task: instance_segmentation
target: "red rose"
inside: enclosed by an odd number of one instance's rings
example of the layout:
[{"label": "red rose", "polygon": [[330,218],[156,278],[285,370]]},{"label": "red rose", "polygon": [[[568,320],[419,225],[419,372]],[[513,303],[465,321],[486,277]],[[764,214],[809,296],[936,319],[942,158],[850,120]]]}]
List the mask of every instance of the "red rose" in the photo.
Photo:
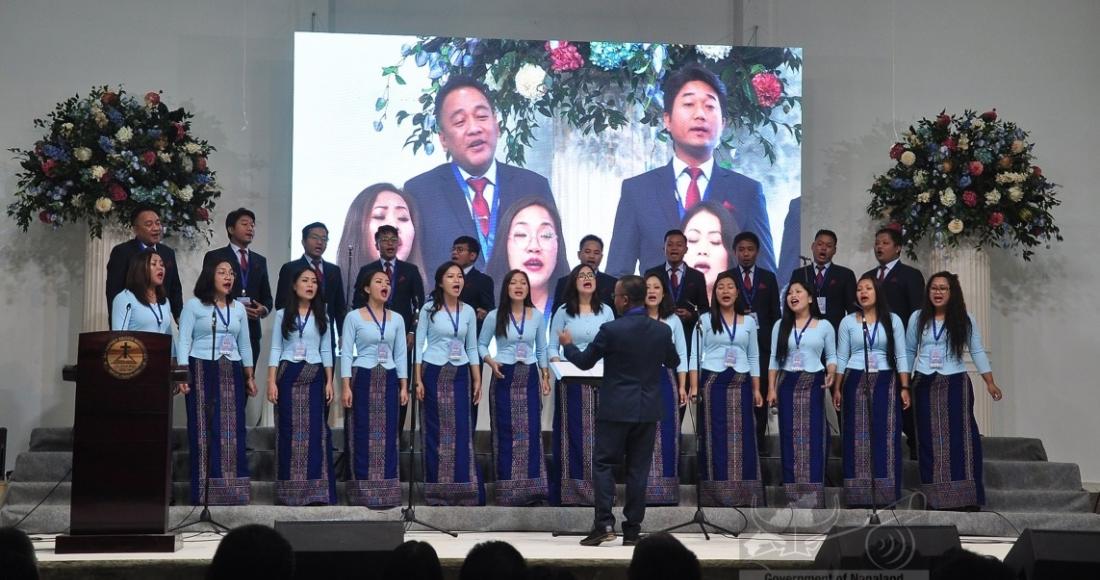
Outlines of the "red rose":
[{"label": "red rose", "polygon": [[107,91],[101,95],[100,100],[103,105],[112,106],[118,103],[119,99],[118,95],[116,93]]},{"label": "red rose", "polygon": [[183,123],[179,122],[174,122],[173,124],[176,130],[176,141],[182,141],[186,135],[186,129]]},{"label": "red rose", "polygon": [[1035,165],[1032,169],[1033,176],[1040,177],[1042,176],[1042,171],[1040,167]]},{"label": "red rose", "polygon": [[156,154],[152,151],[146,151],[141,154],[141,159],[143,163],[147,166],[151,166],[155,164],[157,158]]},{"label": "red rose", "polygon": [[126,200],[128,196],[126,191],[119,183],[115,182],[108,185],[108,191],[112,201],[119,202]]},{"label": "red rose", "polygon": [[50,215],[48,211],[44,210],[39,213],[38,217],[41,222],[46,224],[50,223]]},{"label": "red rose", "polygon": [[1005,219],[1003,213],[999,212],[992,212],[989,217],[988,221],[989,225],[993,227],[997,227],[1003,224]]},{"label": "red rose", "polygon": [[199,156],[195,160],[195,168],[199,171],[207,171],[207,158]]},{"label": "red rose", "polygon": [[100,182],[104,183],[108,183],[112,178],[112,174],[111,171],[107,170],[100,179]]},{"label": "red rose", "polygon": [[974,160],[969,163],[969,173],[973,176],[980,176],[984,169],[984,165],[979,161]]},{"label": "red rose", "polygon": [[751,79],[751,83],[757,96],[757,101],[760,106],[767,108],[773,107],[778,103],[782,96],[783,87],[782,83],[774,73],[766,72],[755,74]]},{"label": "red rose", "polygon": [[42,163],[42,169],[43,173],[47,176],[52,176],[52,172],[58,165],[57,161],[52,159],[48,159]]},{"label": "red rose", "polygon": [[158,92],[149,91],[144,97],[144,101],[147,106],[153,107],[157,106],[160,102],[160,96]]},{"label": "red rose", "polygon": [[977,194],[973,191],[967,190],[963,192],[962,199],[963,203],[968,207],[975,207],[978,201]]},{"label": "red rose", "polygon": [[891,149],[890,148],[889,157],[894,160],[898,160],[906,149],[904,145],[900,143],[895,143]]},{"label": "red rose", "polygon": [[957,148],[957,142],[953,137],[949,137],[943,142],[943,146],[947,147],[948,150],[954,152]]},{"label": "red rose", "polygon": [[991,122],[996,121],[997,117],[997,113],[995,108],[990,111],[981,114],[981,119],[987,122]]},{"label": "red rose", "polygon": [[196,216],[199,220],[204,221],[210,221],[209,210],[204,207],[200,207],[196,209]]},{"label": "red rose", "polygon": [[948,126],[951,122],[951,117],[945,114],[946,113],[942,113],[937,116],[936,124],[940,126],[940,127],[944,127]]}]

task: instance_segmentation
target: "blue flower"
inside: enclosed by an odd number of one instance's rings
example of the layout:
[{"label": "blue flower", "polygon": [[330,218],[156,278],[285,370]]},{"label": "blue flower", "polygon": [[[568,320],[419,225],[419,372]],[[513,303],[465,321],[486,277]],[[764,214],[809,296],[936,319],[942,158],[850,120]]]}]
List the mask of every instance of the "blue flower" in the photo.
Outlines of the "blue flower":
[{"label": "blue flower", "polygon": [[130,193],[130,197],[135,201],[141,203],[149,203],[155,201],[156,197],[155,192],[150,189],[142,187],[132,187]]},{"label": "blue flower", "polygon": [[968,187],[971,183],[971,179],[969,175],[963,175],[958,182],[959,187]]},{"label": "blue flower", "polygon": [[430,142],[426,143],[424,148],[427,155],[432,155],[434,152],[434,144]]},{"label": "blue flower", "polygon": [[205,173],[200,173],[195,175],[195,183],[201,185],[207,184],[210,180],[209,174]]},{"label": "blue flower", "polygon": [[43,151],[46,155],[46,156],[56,160],[64,162],[70,160],[69,154],[61,147],[51,144],[45,144],[43,147]]},{"label": "blue flower", "polygon": [[373,122],[373,127],[376,132],[381,132],[383,129],[383,124],[381,120],[377,120]]},{"label": "blue flower", "polygon": [[422,49],[421,51],[416,53],[415,62],[418,67],[422,67],[426,65],[429,60],[428,53]]},{"label": "blue flower", "polygon": [[100,136],[98,140],[98,145],[105,153],[109,154],[114,153],[114,147],[111,140],[108,136]]},{"label": "blue flower", "polygon": [[438,60],[433,62],[430,68],[429,73],[429,79],[434,80],[441,78],[445,74],[446,70],[445,66]]},{"label": "blue flower", "polygon": [[156,139],[162,136],[162,131],[158,129],[150,129],[148,132],[148,136],[153,139]]},{"label": "blue flower", "polygon": [[113,124],[120,126],[123,124],[123,118],[122,114],[113,108],[108,108],[105,112],[108,117]]},{"label": "blue flower", "polygon": [[905,189],[911,185],[911,181],[901,178],[894,177],[890,182],[890,187],[893,189]]},{"label": "blue flower", "polygon": [[589,44],[590,50],[590,59],[592,63],[606,70],[611,70],[622,67],[632,56],[640,50],[642,45],[639,43],[625,43],[593,42]]}]

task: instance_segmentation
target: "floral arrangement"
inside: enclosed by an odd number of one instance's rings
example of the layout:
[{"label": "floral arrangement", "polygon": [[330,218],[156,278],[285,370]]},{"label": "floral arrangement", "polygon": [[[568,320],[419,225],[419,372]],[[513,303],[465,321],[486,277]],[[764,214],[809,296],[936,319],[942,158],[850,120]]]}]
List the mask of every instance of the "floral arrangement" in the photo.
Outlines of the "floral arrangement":
[{"label": "floral arrangement", "polygon": [[868,215],[886,220],[887,226],[899,230],[910,243],[908,253],[915,258],[914,244],[927,237],[938,247],[973,244],[975,248],[990,246],[1021,249],[1023,258],[1029,261],[1039,243],[1063,239],[1050,211],[1061,203],[1055,196],[1056,185],[1045,177],[1040,167],[1033,165],[1032,144],[1028,142],[1028,134],[1012,123],[1000,120],[995,109],[979,115],[969,109],[960,117],[941,113],[933,119],[922,119],[905,133],[902,141],[894,144],[888,154],[896,163],[888,172],[875,178],[870,190],[872,198],[867,208]]},{"label": "floral arrangement", "polygon": [[57,229],[67,222],[86,222],[93,237],[101,237],[104,225],[112,223],[129,228],[130,213],[138,206],[151,206],[159,212],[166,236],[175,233],[193,240],[198,233],[209,240],[210,213],[220,192],[207,160],[214,147],[190,135],[190,113],[181,108],[170,111],[162,101],[160,92],[150,92],[140,98],[104,87],[93,88],[86,97],[75,96],[57,104],[48,117],[33,120],[34,126],[47,132],[31,149],[12,148],[20,165],[16,201],[8,206],[7,212],[25,232],[34,218]]},{"label": "floral arrangement", "polygon": [[[375,131],[381,131],[389,118],[389,83],[406,84],[399,71],[410,57],[432,82],[419,98],[420,111],[398,110],[393,116],[398,125],[411,119],[411,132],[405,144],[432,154],[436,120],[433,115],[435,94],[451,74],[461,74],[484,80],[497,107],[508,161],[524,165],[526,147],[531,147],[537,114],[556,118],[587,134],[618,128],[636,121],[652,127],[662,127],[663,97],[661,86],[665,75],[691,62],[700,62],[717,73],[727,86],[729,97],[726,104],[727,126],[718,149],[733,151],[742,128],[757,139],[770,162],[775,163],[775,147],[764,128],[775,135],[782,127],[801,143],[802,126],[774,119],[771,114],[777,107],[786,113],[801,105],[801,95],[787,94],[782,71],[800,69],[802,61],[799,49],[638,43],[503,40],[471,38],[419,37],[415,43],[403,46],[399,62],[382,70],[387,85],[376,101]],[[661,132],[660,139],[667,140],[667,133]]]}]

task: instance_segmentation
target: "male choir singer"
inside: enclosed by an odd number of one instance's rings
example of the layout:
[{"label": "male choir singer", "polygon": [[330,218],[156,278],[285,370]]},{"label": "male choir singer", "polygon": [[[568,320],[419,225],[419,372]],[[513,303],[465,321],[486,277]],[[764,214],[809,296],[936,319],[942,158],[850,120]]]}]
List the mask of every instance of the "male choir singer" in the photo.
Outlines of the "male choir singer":
[{"label": "male choir singer", "polygon": [[178,319],[183,307],[182,290],[174,252],[171,248],[161,242],[163,231],[160,218],[156,210],[151,207],[139,207],[131,213],[131,222],[134,239],[119,244],[112,248],[107,266],[106,287],[106,296],[108,307],[108,316],[110,320],[115,296],[126,288],[126,279],[131,259],[147,249],[152,248],[162,259],[165,270],[164,285],[173,318]]}]

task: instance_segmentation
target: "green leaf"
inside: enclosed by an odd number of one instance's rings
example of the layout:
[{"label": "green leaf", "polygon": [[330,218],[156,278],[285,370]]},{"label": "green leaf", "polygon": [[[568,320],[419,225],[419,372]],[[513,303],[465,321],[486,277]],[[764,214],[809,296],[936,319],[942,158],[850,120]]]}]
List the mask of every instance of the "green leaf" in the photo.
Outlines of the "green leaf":
[{"label": "green leaf", "polygon": [[375,106],[375,111],[382,111],[386,107],[387,103],[387,99],[383,97],[379,97],[376,101]]}]

